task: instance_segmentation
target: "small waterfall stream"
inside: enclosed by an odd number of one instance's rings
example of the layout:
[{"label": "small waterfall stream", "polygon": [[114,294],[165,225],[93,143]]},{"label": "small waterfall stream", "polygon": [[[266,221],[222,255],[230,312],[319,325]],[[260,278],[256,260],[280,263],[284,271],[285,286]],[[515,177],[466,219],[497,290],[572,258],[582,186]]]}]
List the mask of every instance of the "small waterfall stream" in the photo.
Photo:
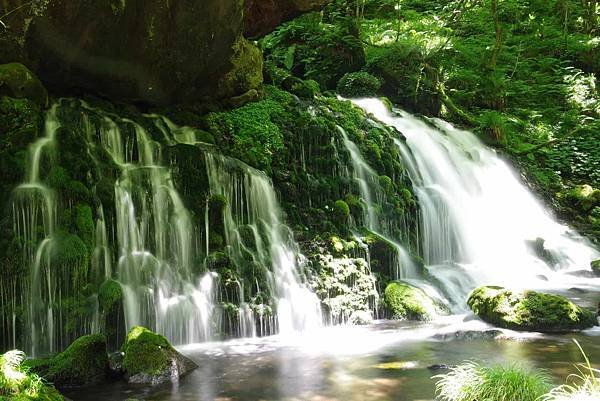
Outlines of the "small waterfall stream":
[{"label": "small waterfall stream", "polygon": [[[435,278],[433,284],[440,286],[456,305],[463,304],[469,291],[477,285],[493,284],[519,288],[561,287],[573,280],[561,273],[589,268],[590,261],[598,257],[599,253],[574,231],[555,221],[519,179],[513,170],[490,149],[481,143],[472,133],[457,129],[442,120],[434,120],[429,124],[405,112],[390,112],[384,103],[376,99],[360,99],[353,102],[380,121],[399,130],[406,137],[406,141],[396,141],[415,187],[420,205],[421,221],[420,238],[428,273]],[[543,245],[544,256],[535,252],[532,246],[536,242]]]}]

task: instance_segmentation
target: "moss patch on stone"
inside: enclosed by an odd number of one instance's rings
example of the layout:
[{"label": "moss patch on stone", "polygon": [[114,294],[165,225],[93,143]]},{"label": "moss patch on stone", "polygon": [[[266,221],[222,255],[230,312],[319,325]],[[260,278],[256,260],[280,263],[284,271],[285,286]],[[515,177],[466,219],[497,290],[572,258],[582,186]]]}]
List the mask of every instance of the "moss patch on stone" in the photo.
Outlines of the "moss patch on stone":
[{"label": "moss patch on stone", "polygon": [[565,332],[584,329],[594,326],[597,322],[594,313],[589,310],[580,307],[562,296],[531,291],[514,292],[505,288],[492,286],[486,286],[475,289],[469,296],[468,305],[480,318],[492,324],[502,327],[516,330],[548,332]]},{"label": "moss patch on stone", "polygon": [[48,106],[48,95],[46,90],[39,79],[26,67],[19,63],[0,64],[0,96],[4,95],[16,98],[24,98],[30,100],[39,106],[44,107]]},{"label": "moss patch on stone", "polygon": [[432,298],[431,298],[422,290],[402,282],[391,282],[386,288],[384,294],[384,300],[386,308],[390,311],[392,319],[405,320],[430,320],[441,312],[441,309]]},{"label": "moss patch on stone", "polygon": [[98,334],[93,334],[80,337],[76,340],[64,351],[52,358],[46,377],[51,382],[60,387],[69,386],[80,386],[98,383],[104,381],[108,366],[108,362],[107,345],[105,336]]},{"label": "moss patch on stone", "polygon": [[129,375],[134,375],[139,373],[143,373],[152,375],[161,373],[168,366],[169,358],[169,354],[175,350],[165,337],[155,333],[141,326],[136,326],[130,330],[127,336],[126,341],[122,348],[125,355],[123,366]]}]

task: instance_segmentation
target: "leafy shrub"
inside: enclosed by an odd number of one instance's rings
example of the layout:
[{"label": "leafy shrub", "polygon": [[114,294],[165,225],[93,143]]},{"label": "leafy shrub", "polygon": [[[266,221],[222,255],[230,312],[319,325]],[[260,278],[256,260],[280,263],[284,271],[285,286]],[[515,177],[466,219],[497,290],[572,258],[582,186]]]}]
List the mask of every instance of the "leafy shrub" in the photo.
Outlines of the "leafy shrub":
[{"label": "leafy shrub", "polygon": [[337,92],[341,95],[347,97],[363,97],[375,95],[381,86],[380,80],[376,77],[366,72],[356,72],[354,73],[347,73],[338,81],[337,88]]}]

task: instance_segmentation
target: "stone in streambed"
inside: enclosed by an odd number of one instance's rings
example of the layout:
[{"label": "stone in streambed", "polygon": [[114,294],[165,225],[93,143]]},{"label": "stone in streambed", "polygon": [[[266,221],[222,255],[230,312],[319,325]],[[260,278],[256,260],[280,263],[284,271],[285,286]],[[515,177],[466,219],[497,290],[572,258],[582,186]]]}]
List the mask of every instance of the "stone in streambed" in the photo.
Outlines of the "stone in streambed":
[{"label": "stone in streambed", "polygon": [[124,354],[123,365],[125,376],[129,383],[154,385],[164,383],[169,381],[174,382],[178,381],[180,377],[198,367],[195,363],[184,356],[175,350],[165,337],[155,333],[143,327],[138,326],[131,329],[127,336],[126,341],[121,350]]},{"label": "stone in streambed", "polygon": [[591,311],[580,307],[562,296],[529,291],[514,292],[505,288],[493,286],[486,286],[475,289],[468,298],[468,305],[482,320],[500,327],[523,331],[556,332],[566,332],[585,329],[597,324],[596,318]]}]

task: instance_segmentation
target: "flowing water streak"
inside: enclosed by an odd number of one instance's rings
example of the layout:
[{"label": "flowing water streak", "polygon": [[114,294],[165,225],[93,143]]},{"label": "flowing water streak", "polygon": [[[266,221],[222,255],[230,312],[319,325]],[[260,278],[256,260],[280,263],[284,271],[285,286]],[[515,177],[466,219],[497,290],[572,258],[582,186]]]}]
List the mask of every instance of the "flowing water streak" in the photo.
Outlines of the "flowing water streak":
[{"label": "flowing water streak", "polygon": [[392,275],[394,279],[418,278],[417,267],[407,251],[398,241],[392,238],[390,234],[393,223],[388,221],[382,217],[377,206],[382,204],[383,197],[382,195],[383,191],[380,186],[378,174],[371,168],[365,160],[359,148],[354,142],[350,140],[346,132],[340,127],[338,127],[343,138],[344,145],[350,155],[353,168],[353,178],[357,182],[362,198],[366,204],[366,208],[363,208],[363,223],[368,229],[388,242],[396,250],[396,257],[395,270]]},{"label": "flowing water streak", "polygon": [[[396,128],[406,137],[406,141],[396,140],[417,192],[421,211],[421,236],[424,257],[429,271],[456,302],[464,302],[466,294],[477,284],[497,284],[520,288],[528,287],[561,286],[572,280],[560,273],[590,268],[590,261],[599,256],[599,252],[574,231],[554,220],[506,163],[492,150],[483,145],[472,133],[457,129],[442,120],[434,120],[429,124],[405,112],[392,113],[378,99],[361,99],[354,102],[384,123]],[[543,239],[543,255],[531,245],[539,238]],[[540,275],[550,279],[548,283],[539,279]]]},{"label": "flowing water streak", "polygon": [[24,346],[30,355],[37,355],[56,351],[60,345],[55,332],[55,300],[60,297],[59,278],[51,263],[55,238],[57,205],[55,192],[40,181],[40,170],[43,162],[52,161],[56,140],[56,133],[60,126],[57,114],[57,108],[55,105],[47,114],[45,123],[44,136],[35,141],[29,148],[29,156],[27,168],[27,181],[17,187],[14,192],[13,215],[15,237],[20,239],[23,246],[22,264],[30,269],[28,279],[22,291],[28,295],[27,302]]},{"label": "flowing water streak", "polygon": [[[225,197],[229,203],[224,209],[225,239],[235,263],[238,267],[250,263],[262,269],[270,278],[271,293],[276,297],[277,318],[279,333],[284,335],[311,330],[321,325],[321,312],[319,299],[303,284],[298,272],[298,258],[300,253],[291,231],[282,221],[282,213],[270,180],[261,172],[233,159],[206,152],[206,158],[211,194]],[[248,308],[240,308],[241,327],[252,325],[255,321],[248,318]],[[243,306],[246,301],[242,298],[240,302]],[[253,333],[257,328],[252,328]]]},{"label": "flowing water streak", "polygon": [[[115,184],[116,233],[119,250],[115,274],[123,289],[125,322],[127,328],[137,325],[143,325],[163,334],[174,344],[184,344],[211,340],[212,336],[212,322],[216,289],[214,273],[207,273],[198,280],[194,279],[194,269],[195,251],[192,245],[196,232],[190,216],[174,186],[170,169],[162,164],[162,148],[143,127],[132,121],[105,115],[98,126],[86,124],[94,132],[87,135],[108,153],[121,172]],[[98,233],[97,244],[98,260],[104,262],[106,271],[110,275],[110,265],[104,260],[105,238],[104,220],[100,219],[97,227]],[[98,112],[88,107],[90,113]]]}]

